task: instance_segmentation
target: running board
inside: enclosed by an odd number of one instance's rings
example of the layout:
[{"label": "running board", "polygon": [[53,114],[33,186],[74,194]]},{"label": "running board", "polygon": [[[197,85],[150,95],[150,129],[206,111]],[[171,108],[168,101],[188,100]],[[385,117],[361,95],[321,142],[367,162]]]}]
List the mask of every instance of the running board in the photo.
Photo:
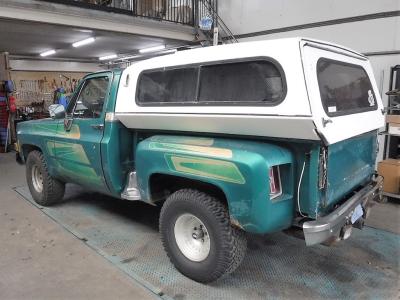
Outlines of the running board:
[{"label": "running board", "polygon": [[135,171],[128,173],[128,176],[124,191],[121,194],[121,198],[127,200],[135,201],[137,200],[141,200],[141,198],[137,183],[136,171]]}]

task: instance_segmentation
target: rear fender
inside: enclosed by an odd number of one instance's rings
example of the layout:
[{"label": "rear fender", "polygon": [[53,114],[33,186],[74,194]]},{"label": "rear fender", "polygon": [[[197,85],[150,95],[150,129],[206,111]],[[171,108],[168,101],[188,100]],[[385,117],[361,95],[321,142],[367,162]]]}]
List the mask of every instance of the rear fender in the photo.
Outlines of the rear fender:
[{"label": "rear fender", "polygon": [[[153,174],[162,174],[182,177],[213,185],[223,192],[227,201],[232,222],[249,232],[262,233],[277,231],[289,227],[292,222],[294,212],[293,197],[293,157],[287,149],[274,145],[262,142],[256,142],[218,138],[201,138],[197,137],[157,135],[142,141],[138,145],[136,152],[137,175],[141,196],[149,202],[153,202],[151,194],[150,179]],[[283,194],[273,200],[269,199],[269,168],[275,165],[281,165],[281,175],[283,190]]]}]

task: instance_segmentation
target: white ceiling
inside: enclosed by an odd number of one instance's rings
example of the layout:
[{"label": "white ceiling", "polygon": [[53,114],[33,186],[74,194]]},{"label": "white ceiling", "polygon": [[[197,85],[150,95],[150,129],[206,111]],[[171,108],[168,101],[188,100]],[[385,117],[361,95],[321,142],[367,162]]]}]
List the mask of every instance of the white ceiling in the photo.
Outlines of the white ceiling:
[{"label": "white ceiling", "polygon": [[[128,34],[81,28],[76,28],[64,26],[5,19],[0,19],[0,52],[8,52],[12,55],[17,56],[25,56],[28,58],[40,59],[39,54],[45,51],[53,49],[57,50],[56,54],[45,58],[48,59],[67,59],[73,61],[98,61],[98,57],[113,54],[135,54],[140,49],[164,44],[168,47],[175,47],[184,45],[188,42],[167,39]],[[77,48],[72,47],[72,43],[92,36],[97,39],[94,43]]]}]

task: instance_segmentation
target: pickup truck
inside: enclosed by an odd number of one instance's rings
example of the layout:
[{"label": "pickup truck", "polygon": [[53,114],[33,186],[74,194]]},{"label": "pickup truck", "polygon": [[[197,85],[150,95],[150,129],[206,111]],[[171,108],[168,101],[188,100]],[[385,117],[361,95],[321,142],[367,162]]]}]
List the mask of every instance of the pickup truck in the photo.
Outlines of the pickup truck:
[{"label": "pickup truck", "polygon": [[52,205],[63,198],[66,183],[74,183],[94,191],[130,201],[141,201],[161,206],[159,228],[163,245],[172,263],[183,274],[199,282],[211,282],[234,271],[241,263],[247,248],[246,233],[265,234],[293,228],[300,230],[308,246],[321,243],[329,244],[349,237],[353,227],[361,229],[373,203],[381,198],[382,178],[374,174],[377,151],[377,132],[384,122],[383,107],[368,58],[350,49],[330,43],[300,38],[291,38],[193,49],[137,62],[124,70],[110,70],[87,75],[76,90],[66,109],[61,105],[50,105],[51,118],[20,123],[17,129],[19,153],[18,160],[26,164],[26,179],[33,198],[40,206]]}]

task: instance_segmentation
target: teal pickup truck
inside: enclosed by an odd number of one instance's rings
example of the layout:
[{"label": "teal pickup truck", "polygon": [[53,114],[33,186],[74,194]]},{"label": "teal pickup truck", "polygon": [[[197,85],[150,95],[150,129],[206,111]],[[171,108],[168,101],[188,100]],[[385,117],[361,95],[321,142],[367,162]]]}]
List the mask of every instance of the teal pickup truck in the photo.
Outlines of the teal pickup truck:
[{"label": "teal pickup truck", "polygon": [[171,261],[181,273],[199,282],[211,282],[235,270],[244,258],[247,242],[245,233],[266,234],[292,228],[302,231],[307,245],[327,244],[348,238],[354,226],[361,229],[373,203],[381,197],[382,179],[374,173],[377,150],[377,132],[384,122],[383,107],[368,59],[355,51],[329,43],[299,38],[293,38],[187,50],[138,62],[125,69],[100,72],[88,75],[82,80],[66,108],[60,105],[50,105],[51,118],[20,123],[17,129],[19,151],[18,160],[26,164],[26,178],[33,199],[42,206],[54,204],[63,198],[66,183],[75,183],[93,191],[132,201],[142,201],[162,207],[159,224],[163,245]]}]

